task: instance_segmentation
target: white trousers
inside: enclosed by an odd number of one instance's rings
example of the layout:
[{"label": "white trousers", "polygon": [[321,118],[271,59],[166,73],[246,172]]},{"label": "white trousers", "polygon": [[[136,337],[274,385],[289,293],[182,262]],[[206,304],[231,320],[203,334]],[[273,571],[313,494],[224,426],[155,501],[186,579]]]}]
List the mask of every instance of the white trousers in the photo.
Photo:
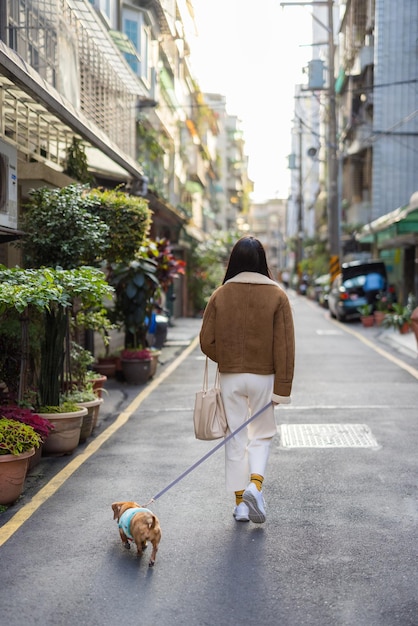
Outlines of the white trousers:
[{"label": "white trousers", "polygon": [[[255,473],[264,477],[268,460],[271,440],[277,431],[273,403],[251,423],[225,444],[225,474],[227,490],[233,492],[245,489],[249,482],[251,473]],[[220,378],[221,391],[229,428],[232,432],[272,400],[274,375],[262,375],[247,373],[221,373]]]}]

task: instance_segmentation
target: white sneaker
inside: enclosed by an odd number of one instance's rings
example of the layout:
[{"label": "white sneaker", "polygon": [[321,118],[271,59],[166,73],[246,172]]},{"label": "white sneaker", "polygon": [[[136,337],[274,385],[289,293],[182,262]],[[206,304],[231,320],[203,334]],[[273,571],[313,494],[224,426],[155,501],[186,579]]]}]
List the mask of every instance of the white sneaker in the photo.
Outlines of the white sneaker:
[{"label": "white sneaker", "polygon": [[257,523],[264,523],[266,519],[265,504],[262,492],[258,491],[258,490],[254,483],[250,483],[246,489],[243,495],[243,499],[244,503],[248,506],[249,512],[249,518],[252,522]]},{"label": "white sneaker", "polygon": [[233,513],[233,515],[236,521],[241,522],[248,522],[249,520],[249,510],[247,505],[243,502],[242,501],[239,505],[235,506]]}]

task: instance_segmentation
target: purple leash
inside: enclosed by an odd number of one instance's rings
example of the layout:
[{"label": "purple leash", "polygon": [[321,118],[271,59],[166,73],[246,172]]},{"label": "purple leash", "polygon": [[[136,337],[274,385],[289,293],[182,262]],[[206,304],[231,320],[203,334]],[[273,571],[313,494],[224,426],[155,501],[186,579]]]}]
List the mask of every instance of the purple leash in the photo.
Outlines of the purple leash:
[{"label": "purple leash", "polygon": [[167,486],[153,497],[148,504],[154,502],[184,478],[223,446],[239,432],[268,408],[272,404],[271,401],[253,415],[234,431],[227,436],[200,459],[191,466]]}]

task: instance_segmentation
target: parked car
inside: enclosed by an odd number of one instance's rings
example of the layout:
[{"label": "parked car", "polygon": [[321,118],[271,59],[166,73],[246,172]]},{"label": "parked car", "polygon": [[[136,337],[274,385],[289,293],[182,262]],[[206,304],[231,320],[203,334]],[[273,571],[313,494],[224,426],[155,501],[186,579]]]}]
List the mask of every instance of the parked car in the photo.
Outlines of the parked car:
[{"label": "parked car", "polygon": [[[378,295],[386,292],[387,288],[387,274],[384,262],[379,260],[372,260],[368,261],[356,261],[342,264],[341,268],[341,272],[334,280],[331,286],[328,296],[328,306],[332,317],[336,318],[340,321],[359,318],[360,314],[358,307],[368,304],[375,306],[376,300]],[[373,281],[372,289],[367,290],[367,283]]]}]

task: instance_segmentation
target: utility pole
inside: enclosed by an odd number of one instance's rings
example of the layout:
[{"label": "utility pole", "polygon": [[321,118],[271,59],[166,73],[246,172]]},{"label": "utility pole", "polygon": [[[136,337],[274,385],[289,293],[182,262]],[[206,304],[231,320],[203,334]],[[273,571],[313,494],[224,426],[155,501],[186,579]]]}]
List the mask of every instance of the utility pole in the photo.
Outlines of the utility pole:
[{"label": "utility pole", "polygon": [[331,259],[336,256],[338,261],[340,254],[340,221],[338,201],[338,173],[337,140],[336,103],[334,63],[335,53],[333,18],[333,0],[328,0],[327,4],[328,12],[328,79],[329,83],[328,88],[329,102],[328,113],[329,117],[328,122],[328,177],[327,204],[328,226],[329,248]]},{"label": "utility pole", "polygon": [[339,211],[338,178],[339,173],[337,151],[337,132],[336,109],[335,74],[334,62],[335,56],[333,13],[333,0],[325,0],[297,1],[291,2],[281,2],[280,6],[322,6],[327,7],[327,24],[322,23],[313,13],[312,18],[328,31],[328,53],[327,57],[328,73],[328,112],[327,145],[327,209],[328,231],[328,241],[330,257],[330,268],[331,280],[338,273],[340,252],[340,218]]},{"label": "utility pole", "polygon": [[299,264],[303,258],[303,188],[303,178],[302,161],[303,163],[302,154],[302,138],[303,140],[302,131],[302,121],[299,117],[299,162],[298,166],[299,180],[298,207],[297,232],[297,262],[296,271],[299,272]]}]

